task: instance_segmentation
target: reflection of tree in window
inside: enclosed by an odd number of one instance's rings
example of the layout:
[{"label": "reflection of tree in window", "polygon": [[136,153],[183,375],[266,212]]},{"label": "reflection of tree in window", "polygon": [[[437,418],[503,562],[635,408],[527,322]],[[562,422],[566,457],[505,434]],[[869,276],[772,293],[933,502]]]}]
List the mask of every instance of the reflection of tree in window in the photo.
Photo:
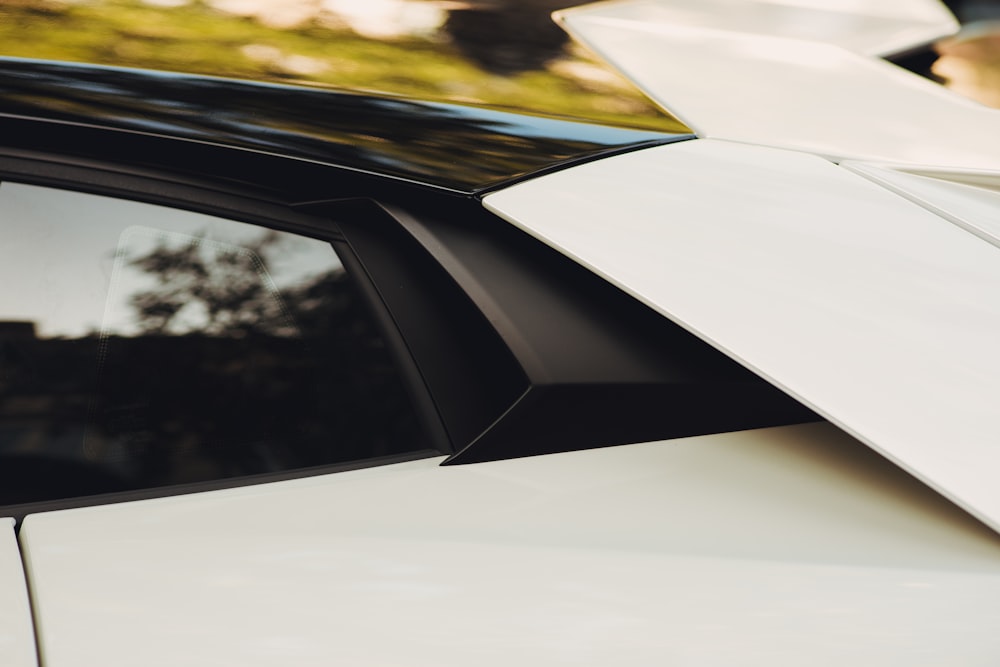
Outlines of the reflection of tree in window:
[{"label": "reflection of tree in window", "polygon": [[288,235],[265,231],[258,237],[235,246],[190,236],[162,235],[153,248],[120,259],[128,271],[142,274],[117,286],[131,311],[133,336],[107,329],[92,425],[84,447],[89,457],[101,459],[146,486],[241,475],[364,458],[420,448],[422,442],[411,410],[384,345],[330,247],[328,269],[277,289],[268,267],[279,260]]},{"label": "reflection of tree in window", "polygon": [[[19,240],[0,247],[4,276],[20,287],[0,303],[0,505],[294,469],[424,449],[428,447],[380,333],[330,243],[207,215],[78,193],[4,184],[5,194],[22,212],[3,221],[5,238]],[[70,221],[89,231],[74,236]]]},{"label": "reflection of tree in window", "polygon": [[291,335],[297,334],[268,271],[267,255],[278,250],[282,238],[277,232],[266,232],[253,242],[241,247],[217,244],[196,236],[179,244],[171,244],[162,239],[152,251],[127,261],[129,265],[156,279],[156,287],[131,294],[130,301],[140,332],[147,334],[175,334],[199,331],[205,335],[239,337],[250,334]]}]

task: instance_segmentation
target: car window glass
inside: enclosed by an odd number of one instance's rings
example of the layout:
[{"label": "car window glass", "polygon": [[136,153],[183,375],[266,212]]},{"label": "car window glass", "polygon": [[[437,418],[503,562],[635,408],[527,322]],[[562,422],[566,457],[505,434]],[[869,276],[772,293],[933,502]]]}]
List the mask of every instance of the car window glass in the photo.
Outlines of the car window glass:
[{"label": "car window glass", "polygon": [[6,504],[274,472],[424,449],[428,446],[386,347],[331,243],[210,216],[153,205],[4,182],[0,188],[0,414],[0,503]]}]

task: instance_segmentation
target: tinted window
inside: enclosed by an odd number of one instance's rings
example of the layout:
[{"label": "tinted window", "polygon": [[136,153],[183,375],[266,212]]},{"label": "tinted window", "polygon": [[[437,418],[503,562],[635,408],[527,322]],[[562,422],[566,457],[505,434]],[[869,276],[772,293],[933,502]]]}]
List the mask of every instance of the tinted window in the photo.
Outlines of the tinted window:
[{"label": "tinted window", "polygon": [[330,242],[170,208],[9,183],[0,186],[0,474],[0,502],[4,504],[224,478],[341,462],[428,448],[387,349]]}]

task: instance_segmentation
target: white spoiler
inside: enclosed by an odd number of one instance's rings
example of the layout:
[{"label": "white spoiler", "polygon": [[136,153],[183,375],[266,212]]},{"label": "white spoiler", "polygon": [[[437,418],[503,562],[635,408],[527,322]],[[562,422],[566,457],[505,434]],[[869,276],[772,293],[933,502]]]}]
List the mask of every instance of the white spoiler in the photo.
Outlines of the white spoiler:
[{"label": "white spoiler", "polygon": [[[925,1],[877,3],[886,15],[873,17],[847,10],[819,42],[812,18],[830,19],[833,0],[651,0],[593,5],[560,13],[559,20],[708,140],[684,142],[611,158],[528,181],[485,197],[487,207],[599,274],[775,384],[1000,531],[1000,171],[1000,112],[982,107],[878,58],[878,54],[952,31],[954,22]],[[915,9],[896,32],[887,31],[886,8]],[[861,8],[860,1],[842,0],[838,6]],[[850,26],[872,28],[852,36]],[[740,6],[734,15],[720,10]]]},{"label": "white spoiler", "polygon": [[701,136],[806,151],[832,159],[930,165],[947,168],[1000,170],[1000,112],[979,105],[877,57],[917,47],[958,30],[953,16],[936,0],[900,0],[873,2],[858,0],[639,0],[586,6],[557,13],[556,20]]},{"label": "white spoiler", "polygon": [[[993,235],[1000,196],[978,188],[977,197],[960,198],[967,184],[945,184],[947,197],[924,183],[924,177],[855,164],[848,169],[809,154],[709,139],[677,143],[609,158],[530,180],[485,197],[485,206],[612,282],[786,391],[1000,531],[1000,250]],[[923,200],[929,197],[942,205],[930,211]]]}]

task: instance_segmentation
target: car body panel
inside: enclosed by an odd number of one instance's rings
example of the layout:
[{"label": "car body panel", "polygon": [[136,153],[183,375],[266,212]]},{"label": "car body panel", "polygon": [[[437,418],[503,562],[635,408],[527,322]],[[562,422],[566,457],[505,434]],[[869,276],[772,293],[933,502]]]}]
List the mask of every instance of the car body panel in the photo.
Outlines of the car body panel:
[{"label": "car body panel", "polygon": [[1000,529],[1000,495],[993,472],[1000,461],[1000,428],[995,401],[1000,392],[1000,350],[995,343],[1000,324],[1000,249],[919,206],[817,156],[719,141],[702,140],[625,155],[524,183],[486,197],[487,207],[597,272],[742,363],[944,493],[995,528]]},{"label": "car body panel", "polygon": [[[346,169],[463,193],[473,192],[539,171],[639,145],[687,138],[691,135],[619,128],[442,103],[416,101],[397,97],[237,81],[208,77],[66,63],[27,61],[13,58],[0,60],[0,123],[27,119],[53,127],[70,125],[114,131],[103,142],[127,143],[141,137],[167,137],[338,166]],[[461,151],[480,151],[478,160],[460,159]],[[60,149],[70,152],[75,148],[66,142]]]},{"label": "car body panel", "polygon": [[967,170],[962,171],[908,170],[887,165],[847,162],[841,166],[856,172],[951,221],[994,245],[1000,246],[1000,217],[996,214],[1000,207],[1000,174]]},{"label": "car body panel", "polygon": [[936,0],[899,0],[874,4],[856,0],[706,0],[638,0],[599,7],[571,9],[560,13],[561,18],[581,12],[648,24],[695,27],[730,32],[816,41],[835,45],[856,53],[883,57],[924,45],[958,31],[959,24],[945,6]]},{"label": "car body panel", "polygon": [[[843,159],[1000,170],[1000,112],[978,105],[893,64],[820,41],[702,26],[699,21],[667,23],[645,20],[646,3],[607,3],[560,14],[564,26],[692,128],[700,136],[806,151],[838,161]],[[686,7],[687,3],[664,3],[664,7]]]},{"label": "car body panel", "polygon": [[24,572],[18,544],[14,531],[14,518],[0,518],[0,593],[0,663],[6,667],[37,667],[37,663],[34,629]]},{"label": "car body panel", "polygon": [[705,664],[883,664],[897,658],[909,664],[988,664],[999,656],[1000,543],[992,532],[831,425],[811,424],[444,468],[434,459],[267,485],[29,516],[21,530],[47,667],[196,665],[357,664],[458,665],[661,663],[672,660]]}]

